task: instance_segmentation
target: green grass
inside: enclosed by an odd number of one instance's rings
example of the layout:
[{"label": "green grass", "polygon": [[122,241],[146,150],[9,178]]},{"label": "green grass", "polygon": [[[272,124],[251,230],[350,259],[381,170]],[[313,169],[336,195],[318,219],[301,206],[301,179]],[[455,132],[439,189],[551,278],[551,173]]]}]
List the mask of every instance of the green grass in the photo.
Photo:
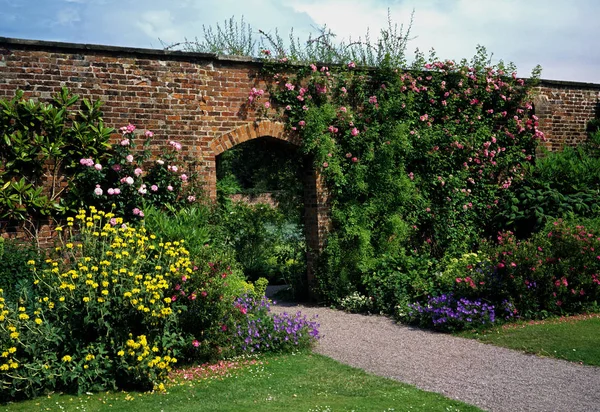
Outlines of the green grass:
[{"label": "green grass", "polygon": [[552,357],[589,365],[600,366],[600,315],[581,315],[572,317],[565,317],[535,322],[525,322],[502,326],[483,332],[472,332],[459,334],[460,336],[474,338],[483,342],[542,356]]},{"label": "green grass", "polygon": [[182,411],[340,411],[389,411],[393,410],[436,411],[480,411],[476,407],[448,399],[440,395],[419,390],[412,386],[368,374],[361,370],[343,365],[329,358],[309,353],[305,354],[272,356],[261,358],[263,364],[256,364],[237,371],[222,379],[206,379],[168,388],[168,393],[107,393],[78,396],[57,395],[1,406],[0,411],[43,411],[50,410],[73,411]]}]

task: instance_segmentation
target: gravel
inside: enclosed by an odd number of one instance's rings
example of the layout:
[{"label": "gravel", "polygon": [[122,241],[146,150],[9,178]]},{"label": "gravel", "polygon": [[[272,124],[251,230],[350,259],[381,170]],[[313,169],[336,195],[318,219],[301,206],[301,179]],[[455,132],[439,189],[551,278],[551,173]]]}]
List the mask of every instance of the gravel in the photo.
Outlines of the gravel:
[{"label": "gravel", "polygon": [[280,304],[272,306],[272,311],[293,313],[300,311],[309,317],[318,314],[322,338],[315,348],[316,352],[346,364],[363,369],[371,373],[414,385],[421,389],[436,392],[448,397],[469,403],[490,411],[556,411],[565,412],[586,411],[600,411],[600,368],[572,363],[556,359],[539,357],[481,343],[476,341],[418,329],[398,324],[385,316],[351,314],[327,308]]}]

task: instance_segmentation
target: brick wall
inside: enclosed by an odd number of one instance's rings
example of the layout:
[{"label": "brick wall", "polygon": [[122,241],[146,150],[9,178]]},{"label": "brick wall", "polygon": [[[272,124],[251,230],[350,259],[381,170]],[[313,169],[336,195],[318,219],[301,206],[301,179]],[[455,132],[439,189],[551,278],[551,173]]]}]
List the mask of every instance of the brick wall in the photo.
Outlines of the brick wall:
[{"label": "brick wall", "polygon": [[[212,199],[216,199],[216,156],[235,145],[258,137],[269,136],[298,145],[297,137],[285,132],[283,124],[261,119],[248,104],[249,89],[263,86],[258,78],[261,65],[249,58],[223,58],[210,54],[173,52],[154,50],[31,41],[0,38],[0,97],[12,97],[17,89],[26,91],[26,96],[43,100],[49,99],[65,85],[73,93],[92,100],[102,100],[105,124],[116,128],[132,123],[140,129],[153,130],[155,137],[151,149],[157,151],[171,139],[183,143],[183,153],[197,162],[197,170],[205,183],[205,190]],[[307,242],[312,249],[319,250],[323,243],[323,235],[328,221],[325,209],[312,200],[305,207]],[[311,169],[305,184],[307,193],[314,193],[314,199],[324,199],[320,185],[316,185],[317,172]],[[48,237],[45,229],[43,241]]]},{"label": "brick wall", "polygon": [[[131,123],[139,128],[155,131],[154,150],[172,140],[183,143],[185,153],[198,162],[198,171],[204,179],[207,193],[213,200],[216,196],[216,156],[239,143],[262,136],[269,136],[296,144],[295,137],[284,130],[283,124],[260,119],[248,104],[248,93],[251,88],[263,86],[257,76],[261,67],[260,63],[248,58],[225,58],[211,54],[34,41],[0,38],[0,97],[12,97],[17,89],[23,89],[29,97],[48,99],[64,85],[80,96],[105,102],[103,110],[105,122],[115,128]],[[600,101],[600,85],[594,84],[543,80],[536,91],[535,110],[539,117],[540,129],[547,135],[549,148],[556,149],[566,144],[573,145],[585,139],[587,121],[594,117]],[[317,172],[308,168],[305,185],[305,211],[308,243],[315,250],[320,249],[329,224],[328,215],[328,199],[323,182]]]},{"label": "brick wall", "polygon": [[556,150],[565,145],[576,145],[587,138],[586,128],[588,121],[600,115],[600,84],[566,82],[562,81],[543,80],[535,90],[534,107],[535,112],[539,119],[539,129],[544,132],[547,138],[546,147],[551,150]]}]

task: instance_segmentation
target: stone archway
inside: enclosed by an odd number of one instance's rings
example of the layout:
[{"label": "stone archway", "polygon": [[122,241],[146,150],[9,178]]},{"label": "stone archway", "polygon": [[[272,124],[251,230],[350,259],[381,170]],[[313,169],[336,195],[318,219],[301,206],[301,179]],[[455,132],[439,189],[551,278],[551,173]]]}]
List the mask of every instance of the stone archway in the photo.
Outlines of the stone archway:
[{"label": "stone archway", "polygon": [[[329,205],[329,198],[324,180],[320,173],[313,166],[311,160],[304,160],[304,227],[307,246],[307,281],[309,285],[313,285],[314,277],[313,270],[315,258],[322,249],[326,235],[330,228]],[[206,168],[205,189],[210,199],[216,202],[217,194],[216,160],[217,156],[237,145],[247,141],[263,137],[269,137],[284,141],[299,147],[301,143],[298,135],[287,132],[283,123],[265,120],[244,125],[222,135],[215,137],[209,144],[209,151],[203,154],[203,161]]]}]

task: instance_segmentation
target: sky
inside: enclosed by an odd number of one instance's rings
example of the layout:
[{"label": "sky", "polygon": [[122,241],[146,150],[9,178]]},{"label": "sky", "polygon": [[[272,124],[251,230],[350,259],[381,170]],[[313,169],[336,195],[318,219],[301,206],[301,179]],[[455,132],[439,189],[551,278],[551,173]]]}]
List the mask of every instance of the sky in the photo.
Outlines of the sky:
[{"label": "sky", "polygon": [[527,77],[538,63],[542,68],[542,78],[547,79],[600,83],[600,47],[599,0],[167,0],[0,0],[0,37],[163,49],[163,44],[171,44],[202,35],[202,27],[220,24],[233,16],[238,20],[243,16],[258,37],[258,29],[273,34],[276,28],[286,37],[292,27],[296,36],[304,39],[325,25],[341,39],[356,39],[369,31],[373,39],[387,23],[388,9],[393,22],[408,27],[413,10],[414,18],[407,50],[409,61],[415,48],[427,53],[432,47],[439,58],[458,60],[474,56],[477,45],[485,46],[495,62],[499,60],[516,63],[519,76]]}]

